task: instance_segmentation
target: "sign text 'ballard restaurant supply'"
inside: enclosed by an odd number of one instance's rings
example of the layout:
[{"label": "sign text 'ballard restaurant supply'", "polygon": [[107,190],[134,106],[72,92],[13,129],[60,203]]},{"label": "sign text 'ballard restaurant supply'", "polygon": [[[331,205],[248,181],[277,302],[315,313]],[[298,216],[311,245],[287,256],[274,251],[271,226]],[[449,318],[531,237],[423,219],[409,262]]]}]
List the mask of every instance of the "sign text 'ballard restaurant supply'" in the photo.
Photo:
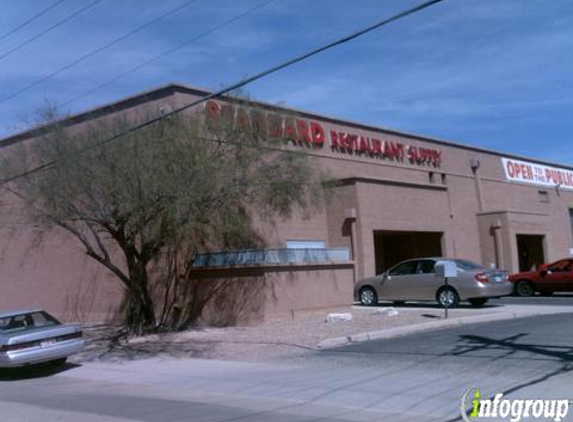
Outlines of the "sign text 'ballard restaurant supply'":
[{"label": "sign text 'ballard restaurant supply'", "polygon": [[556,187],[573,190],[573,171],[571,170],[553,167],[529,162],[506,158],[501,158],[502,163],[505,173],[506,179],[510,181],[542,186],[552,187]]}]

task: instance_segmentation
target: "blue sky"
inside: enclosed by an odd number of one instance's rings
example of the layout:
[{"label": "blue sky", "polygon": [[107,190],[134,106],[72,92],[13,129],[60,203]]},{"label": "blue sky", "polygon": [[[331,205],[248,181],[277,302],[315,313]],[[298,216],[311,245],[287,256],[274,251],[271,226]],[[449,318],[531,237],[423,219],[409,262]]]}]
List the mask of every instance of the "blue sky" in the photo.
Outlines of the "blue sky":
[{"label": "blue sky", "polygon": [[[246,91],[255,99],[379,126],[566,164],[573,165],[572,139],[573,127],[573,2],[569,0],[449,0],[247,86]],[[99,85],[265,1],[261,0],[197,0],[174,14],[15,97],[3,101],[6,97],[145,23],[187,2],[189,0],[102,0],[69,21],[0,60],[0,137],[22,128],[31,115],[47,101],[63,105]],[[422,2],[409,0],[276,0],[240,19],[62,108],[66,112],[76,112],[175,81],[215,90]],[[0,0],[0,51],[1,55],[95,0],[67,0],[8,37],[2,36],[57,0]]]}]

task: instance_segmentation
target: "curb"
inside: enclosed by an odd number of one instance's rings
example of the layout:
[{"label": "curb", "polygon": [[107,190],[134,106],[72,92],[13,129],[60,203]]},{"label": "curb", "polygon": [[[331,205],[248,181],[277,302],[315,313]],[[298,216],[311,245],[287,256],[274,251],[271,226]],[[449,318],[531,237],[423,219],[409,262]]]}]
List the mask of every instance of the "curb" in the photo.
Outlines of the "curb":
[{"label": "curb", "polygon": [[438,321],[433,321],[421,323],[371,332],[360,333],[343,337],[339,337],[326,339],[317,344],[317,349],[326,349],[347,346],[356,343],[372,340],[377,340],[388,339],[405,336],[423,331],[429,331],[479,323],[522,318],[534,316],[567,313],[573,312],[572,308],[564,309],[555,309],[549,310],[545,309],[526,311],[520,311],[516,310],[494,314],[476,316],[460,317],[455,319]]}]

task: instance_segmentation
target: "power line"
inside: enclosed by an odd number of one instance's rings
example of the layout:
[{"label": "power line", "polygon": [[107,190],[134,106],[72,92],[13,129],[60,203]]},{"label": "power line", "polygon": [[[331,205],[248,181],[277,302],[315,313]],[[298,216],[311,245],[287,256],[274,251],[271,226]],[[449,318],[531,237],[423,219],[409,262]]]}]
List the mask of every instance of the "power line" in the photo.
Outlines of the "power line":
[{"label": "power line", "polygon": [[104,0],[96,0],[91,3],[85,6],[51,26],[25,41],[9,50],[0,56],[0,60],[4,59],[18,50],[27,45],[51,31],[65,23],[69,21],[84,11],[94,6]]},{"label": "power line", "polygon": [[75,102],[133,73],[159,60],[164,57],[205,37],[228,25],[237,21],[247,15],[257,10],[266,6],[271,3],[278,1],[276,0],[270,0],[258,4],[207,30],[193,37],[182,42],[176,46],[169,49],[118,75],[96,86],[61,104],[56,108],[62,108]]},{"label": "power line", "polygon": [[0,37],[0,41],[15,33],[16,32],[32,22],[60,4],[68,0],[59,0],[36,14],[24,22],[1,36]]},{"label": "power line", "polygon": [[[164,57],[205,37],[230,24],[235,22],[259,9],[264,7],[271,3],[278,1],[276,0],[269,0],[258,4],[250,8],[191,38],[186,40],[175,46],[163,52],[124,72],[98,85],[59,105],[54,106],[56,110],[60,110],[66,106],[71,104],[131,74],[159,60]],[[15,130],[11,132],[3,135],[4,138],[9,137],[22,131],[20,130]]]},{"label": "power line", "polygon": [[[151,119],[91,145],[77,151],[72,155],[75,155],[95,149],[156,123],[164,119],[196,106],[211,99],[222,96],[225,94],[292,65],[339,45],[343,44],[381,27],[427,8],[445,0],[429,0],[410,9],[406,10],[356,32],[339,39],[333,42],[296,57],[255,75],[242,80],[225,88],[201,98],[186,105],[173,110],[161,116]],[[38,166],[19,174],[0,181],[0,186],[18,179],[55,166],[57,165],[58,160],[54,160]]]},{"label": "power line", "polygon": [[1,104],[40,84],[73,67],[93,56],[121,42],[148,27],[155,24],[164,18],[179,11],[193,3],[197,2],[199,0],[190,0],[171,10],[143,24],[129,32],[113,40],[78,58],[48,75],[44,76],[22,88],[0,99],[0,104]]}]

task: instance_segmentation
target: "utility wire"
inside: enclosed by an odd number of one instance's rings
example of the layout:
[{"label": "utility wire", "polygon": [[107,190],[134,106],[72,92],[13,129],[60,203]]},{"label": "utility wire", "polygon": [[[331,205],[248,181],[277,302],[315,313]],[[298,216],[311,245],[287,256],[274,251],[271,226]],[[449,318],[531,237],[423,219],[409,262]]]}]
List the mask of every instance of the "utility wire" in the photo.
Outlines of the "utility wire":
[{"label": "utility wire", "polygon": [[159,54],[154,56],[138,65],[82,93],[59,105],[57,108],[62,108],[75,102],[133,73],[187,46],[207,36],[255,11],[266,6],[271,3],[278,1],[276,0],[270,0],[258,4],[207,30],[191,38],[186,40],[175,46]]},{"label": "utility wire", "polygon": [[[230,24],[235,22],[259,9],[277,1],[278,0],[269,0],[258,4],[246,10],[194,37],[184,41],[174,47],[167,50],[120,74],[84,92],[61,104],[55,106],[55,110],[60,110],[69,105],[97,91],[108,86],[117,81],[157,61],[162,58],[207,36]],[[20,130],[15,130],[5,134],[1,137],[7,138],[22,131]]]},{"label": "utility wire", "polygon": [[172,9],[157,17],[143,24],[129,32],[113,40],[78,58],[55,71],[47,75],[0,99],[0,104],[1,104],[40,84],[73,67],[93,56],[121,42],[148,27],[155,24],[166,17],[176,13],[188,6],[198,1],[199,0],[190,0],[173,9]]},{"label": "utility wire", "polygon": [[6,33],[0,36],[0,41],[1,41],[24,27],[43,15],[60,4],[68,0],[59,0],[54,3],[41,11],[24,22]]},{"label": "utility wire", "polygon": [[[96,86],[61,104],[55,106],[55,110],[60,110],[66,106],[71,104],[133,73],[153,63],[170,54],[199,40],[240,19],[269,4],[278,1],[276,0],[269,0],[258,4],[248,9],[193,37],[184,41],[177,45],[153,57],[130,69]],[[15,130],[10,133],[3,134],[3,138],[9,137],[22,131],[20,130]]]},{"label": "utility wire", "polygon": [[15,52],[23,47],[27,45],[51,31],[65,23],[69,21],[84,11],[94,6],[104,0],[96,0],[91,3],[85,6],[51,26],[37,34],[29,39],[14,47],[1,55],[0,56],[0,60],[2,60]]},{"label": "utility wire", "polygon": [[[429,0],[412,8],[399,13],[363,29],[339,39],[333,42],[296,57],[253,76],[249,77],[229,86],[169,112],[161,116],[154,118],[107,138],[79,150],[72,155],[74,155],[93,150],[144,128],[152,125],[164,119],[214,98],[222,96],[225,94],[292,65],[339,45],[343,44],[381,27],[427,8],[445,0]],[[53,160],[16,175],[0,181],[0,186],[18,179],[55,166],[57,165],[58,160]]]}]

